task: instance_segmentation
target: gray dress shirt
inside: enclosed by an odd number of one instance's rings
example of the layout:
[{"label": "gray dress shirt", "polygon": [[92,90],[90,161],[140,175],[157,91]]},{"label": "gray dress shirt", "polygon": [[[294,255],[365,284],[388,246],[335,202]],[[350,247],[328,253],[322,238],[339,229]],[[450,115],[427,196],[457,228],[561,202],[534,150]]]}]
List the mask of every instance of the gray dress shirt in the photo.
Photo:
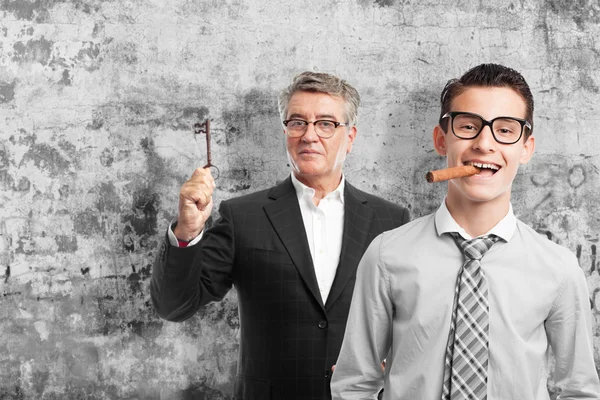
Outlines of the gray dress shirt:
[{"label": "gray dress shirt", "polygon": [[[442,204],[437,212],[380,235],[370,245],[359,266],[345,337],[331,384],[333,399],[375,399],[380,387],[385,386],[384,400],[437,400],[441,398],[444,368],[444,360],[451,318],[454,290],[458,272],[463,262],[463,255],[448,232],[457,232],[469,239]],[[561,393],[557,399],[600,399],[600,386],[594,363],[590,303],[586,279],[574,254],[539,234],[516,218],[511,208],[507,216],[490,231],[504,239],[494,245],[481,261],[489,286],[489,335],[488,400],[550,400],[547,385],[550,348],[556,356],[554,380]],[[387,357],[385,373],[381,371],[380,362]]]}]

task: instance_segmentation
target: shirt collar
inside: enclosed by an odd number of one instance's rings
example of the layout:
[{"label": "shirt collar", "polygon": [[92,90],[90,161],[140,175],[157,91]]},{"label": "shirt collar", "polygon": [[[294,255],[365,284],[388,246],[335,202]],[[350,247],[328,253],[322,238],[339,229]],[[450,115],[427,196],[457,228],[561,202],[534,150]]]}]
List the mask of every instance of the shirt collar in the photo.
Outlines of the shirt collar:
[{"label": "shirt collar", "polygon": [[[438,235],[440,236],[445,233],[458,232],[464,239],[468,240],[473,239],[454,219],[447,208],[444,197],[444,200],[435,215],[435,224]],[[485,234],[495,234],[507,242],[508,242],[514,233],[516,226],[517,219],[513,211],[512,204],[509,204],[509,209],[507,214],[488,232]]]},{"label": "shirt collar", "polygon": [[[294,173],[291,173],[291,179],[297,195],[299,199],[306,196],[311,199],[313,198],[316,191],[312,188],[307,186],[301,182],[295,177]],[[327,194],[324,198],[338,199],[344,205],[344,198],[345,178],[343,174],[341,180],[337,188],[333,191]]]}]

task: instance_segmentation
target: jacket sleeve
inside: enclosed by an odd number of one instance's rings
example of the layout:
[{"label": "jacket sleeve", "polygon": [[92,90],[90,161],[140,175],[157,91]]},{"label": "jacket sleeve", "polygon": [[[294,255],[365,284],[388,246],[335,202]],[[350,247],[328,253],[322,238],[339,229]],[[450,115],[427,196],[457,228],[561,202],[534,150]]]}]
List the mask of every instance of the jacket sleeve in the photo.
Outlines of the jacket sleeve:
[{"label": "jacket sleeve", "polygon": [[203,306],[211,302],[222,300],[232,286],[232,277],[235,258],[234,227],[232,215],[228,205],[225,200],[219,207],[220,217],[216,224],[205,232],[200,243],[194,246],[183,248],[172,246],[165,235],[153,266],[150,288],[152,303],[159,316],[164,319],[177,322],[186,320],[192,316]]}]

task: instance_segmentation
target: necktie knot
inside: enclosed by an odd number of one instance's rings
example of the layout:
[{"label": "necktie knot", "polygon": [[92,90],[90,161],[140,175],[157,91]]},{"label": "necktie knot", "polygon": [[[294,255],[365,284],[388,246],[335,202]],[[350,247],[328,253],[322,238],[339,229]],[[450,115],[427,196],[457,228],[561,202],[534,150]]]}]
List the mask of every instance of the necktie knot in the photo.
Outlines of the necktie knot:
[{"label": "necktie knot", "polygon": [[460,234],[456,233],[451,234],[458,246],[462,249],[463,253],[467,259],[476,260],[480,260],[485,254],[500,238],[497,236],[492,234],[479,237],[469,240],[464,239]]}]

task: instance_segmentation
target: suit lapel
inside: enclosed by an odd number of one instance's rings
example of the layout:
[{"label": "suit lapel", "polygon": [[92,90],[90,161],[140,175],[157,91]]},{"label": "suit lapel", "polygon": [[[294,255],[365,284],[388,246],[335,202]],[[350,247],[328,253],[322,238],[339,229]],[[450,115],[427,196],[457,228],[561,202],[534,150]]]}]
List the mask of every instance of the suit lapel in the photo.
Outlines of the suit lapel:
[{"label": "suit lapel", "polygon": [[273,227],[286,249],[301,277],[308,289],[323,308],[322,298],[318,286],[313,264],[297,197],[296,193],[290,178],[288,177],[285,181],[271,189],[268,194],[269,198],[275,200],[263,207]]},{"label": "suit lapel", "polygon": [[343,291],[351,277],[355,274],[357,266],[366,248],[372,222],[373,218],[373,210],[366,206],[367,200],[363,194],[355,188],[346,182],[345,186],[344,201],[345,205],[344,222],[342,245],[339,263],[334,281],[325,305],[326,310],[330,308]]}]

